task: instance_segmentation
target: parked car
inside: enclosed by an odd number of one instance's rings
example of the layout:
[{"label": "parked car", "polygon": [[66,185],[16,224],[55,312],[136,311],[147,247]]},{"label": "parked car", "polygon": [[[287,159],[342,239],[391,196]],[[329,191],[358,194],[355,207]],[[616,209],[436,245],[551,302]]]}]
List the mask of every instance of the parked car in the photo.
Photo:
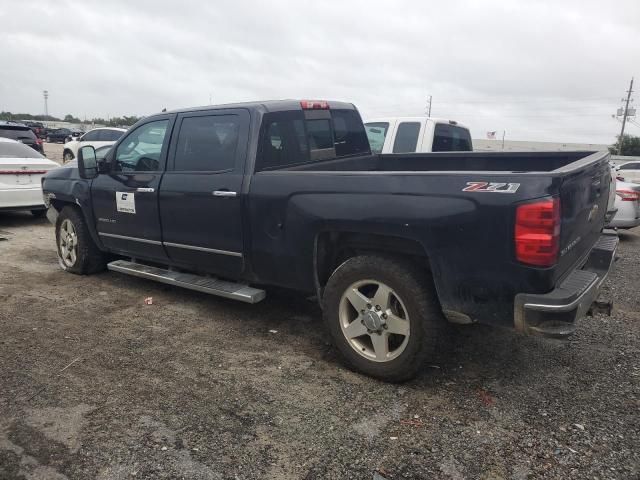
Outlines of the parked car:
[{"label": "parked car", "polygon": [[370,120],[365,123],[365,128],[373,153],[397,153],[467,151],[473,151],[471,136],[468,128],[455,121],[426,117],[386,117]]},{"label": "parked car", "polygon": [[83,135],[76,141],[71,141],[66,144],[64,148],[63,155],[64,162],[68,162],[77,156],[78,149],[84,146],[91,146],[97,149],[98,148],[104,146],[112,146],[127,130],[123,128],[104,127],[106,128],[98,128],[91,130]]},{"label": "parked car", "polygon": [[618,176],[626,182],[635,183],[640,183],[640,161],[630,161],[617,166],[617,170]]},{"label": "parked car", "polygon": [[[250,303],[262,301],[270,285],[317,296],[334,343],[350,367],[383,380],[400,381],[414,376],[438,347],[446,322],[508,325],[523,333],[563,338],[575,331],[577,320],[586,314],[612,264],[618,240],[613,230],[602,233],[611,175],[608,152],[496,152],[372,154],[363,124],[354,105],[338,102],[289,100],[196,108],[152,115],[135,124],[110,150],[103,161],[96,161],[94,148],[85,145],[78,153],[77,168],[62,168],[47,174],[42,185],[50,206],[48,217],[55,223],[58,256],[63,269],[76,275],[111,270]],[[108,254],[121,256],[108,263]]]},{"label": "parked car", "polygon": [[633,228],[640,225],[640,185],[628,182],[618,181],[616,185],[616,198],[615,202],[616,212],[613,220],[609,222],[609,227],[614,228],[626,229]]},{"label": "parked car", "polygon": [[29,210],[35,216],[45,216],[46,208],[44,203],[41,184],[42,176],[47,172],[57,167],[57,163],[47,159],[32,148],[18,141],[0,137],[0,210]]},{"label": "parked car", "polygon": [[41,122],[25,121],[27,122],[22,122],[26,125],[33,131],[37,138],[44,138],[46,135],[46,129],[42,123]]},{"label": "parked car", "polygon": [[52,129],[47,131],[46,139],[47,143],[66,143],[70,138],[72,134],[71,130],[67,128],[60,128],[56,129]]},{"label": "parked car", "polygon": [[27,125],[21,123],[10,121],[0,121],[0,137],[16,140],[30,147],[40,153],[44,154],[43,144],[41,139],[39,139]]},{"label": "parked car", "polygon": [[74,129],[76,128],[72,129],[69,130],[71,130],[71,134],[69,138],[68,137],[68,141],[77,140],[83,135],[85,134],[85,131],[80,129]]}]

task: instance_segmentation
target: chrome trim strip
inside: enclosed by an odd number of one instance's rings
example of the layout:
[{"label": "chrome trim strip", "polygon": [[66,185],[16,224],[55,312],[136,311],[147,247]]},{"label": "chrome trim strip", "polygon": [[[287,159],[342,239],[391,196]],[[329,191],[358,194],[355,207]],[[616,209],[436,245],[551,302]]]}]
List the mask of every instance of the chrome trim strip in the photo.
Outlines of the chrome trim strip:
[{"label": "chrome trim strip", "polygon": [[213,195],[219,197],[235,197],[237,196],[237,192],[222,190],[217,190],[212,192]]},{"label": "chrome trim strip", "polygon": [[181,248],[186,249],[218,254],[226,255],[231,256],[243,258],[243,254],[239,252],[235,252],[223,250],[207,248],[203,247],[188,245],[180,244],[169,242],[163,242],[163,245],[169,247]]},{"label": "chrome trim strip", "polygon": [[162,242],[153,240],[139,238],[120,235],[101,232],[98,232],[98,235],[122,240],[127,240],[156,245],[162,245]]}]

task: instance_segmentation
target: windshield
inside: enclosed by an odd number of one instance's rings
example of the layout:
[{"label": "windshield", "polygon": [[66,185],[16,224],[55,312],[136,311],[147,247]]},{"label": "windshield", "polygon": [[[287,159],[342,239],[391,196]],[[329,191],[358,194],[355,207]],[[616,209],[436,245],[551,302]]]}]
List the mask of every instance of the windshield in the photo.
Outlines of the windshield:
[{"label": "windshield", "polygon": [[365,129],[370,145],[372,153],[381,153],[382,151],[387,132],[388,131],[389,123],[385,122],[374,122],[370,123],[365,123]]}]

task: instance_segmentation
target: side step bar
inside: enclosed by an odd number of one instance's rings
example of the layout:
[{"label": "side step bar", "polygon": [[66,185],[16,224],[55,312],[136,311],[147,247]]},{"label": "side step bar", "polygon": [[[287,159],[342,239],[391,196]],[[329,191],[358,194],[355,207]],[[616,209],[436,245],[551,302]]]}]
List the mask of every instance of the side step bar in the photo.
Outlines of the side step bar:
[{"label": "side step bar", "polygon": [[109,270],[184,288],[232,299],[251,304],[256,303],[264,299],[267,294],[264,290],[258,289],[245,285],[194,274],[178,272],[150,266],[134,262],[123,260],[116,260],[106,265]]}]

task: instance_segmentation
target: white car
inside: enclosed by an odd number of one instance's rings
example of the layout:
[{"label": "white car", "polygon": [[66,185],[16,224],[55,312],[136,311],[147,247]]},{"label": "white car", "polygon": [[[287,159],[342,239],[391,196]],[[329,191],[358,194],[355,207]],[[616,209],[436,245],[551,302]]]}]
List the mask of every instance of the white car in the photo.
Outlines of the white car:
[{"label": "white car", "polygon": [[640,185],[627,182],[617,181],[616,188],[616,197],[615,206],[617,210],[613,219],[608,225],[608,227],[624,229],[634,228],[640,224]]},{"label": "white car", "polygon": [[369,120],[365,122],[365,128],[372,152],[385,154],[394,153],[416,153],[463,151],[472,151],[472,143],[469,129],[455,121],[428,117],[386,117]]},{"label": "white car", "polygon": [[41,177],[50,170],[59,166],[56,162],[49,160],[33,149],[26,145],[15,140],[0,138],[0,211],[28,210],[35,216],[44,216],[46,212],[41,185]]},{"label": "white car", "polygon": [[76,158],[78,150],[84,146],[92,146],[96,149],[100,147],[113,145],[127,130],[120,128],[105,127],[103,128],[97,128],[90,131],[81,136],[78,140],[67,142],[64,146],[63,155],[63,159],[65,163],[70,161]]},{"label": "white car", "polygon": [[618,165],[616,168],[618,172],[618,176],[624,179],[623,181],[627,182],[636,183],[636,184],[640,183],[640,161],[633,161]]}]

